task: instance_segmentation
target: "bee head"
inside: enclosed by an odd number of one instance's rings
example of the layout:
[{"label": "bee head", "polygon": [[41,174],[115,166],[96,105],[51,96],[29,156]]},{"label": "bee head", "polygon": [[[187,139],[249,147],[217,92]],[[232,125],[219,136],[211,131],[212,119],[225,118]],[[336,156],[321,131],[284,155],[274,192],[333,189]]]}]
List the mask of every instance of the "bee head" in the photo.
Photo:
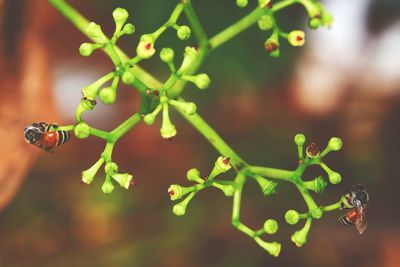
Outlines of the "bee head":
[{"label": "bee head", "polygon": [[31,144],[35,144],[36,142],[40,141],[41,137],[43,134],[37,127],[29,126],[28,126],[24,128],[24,137],[26,142]]}]

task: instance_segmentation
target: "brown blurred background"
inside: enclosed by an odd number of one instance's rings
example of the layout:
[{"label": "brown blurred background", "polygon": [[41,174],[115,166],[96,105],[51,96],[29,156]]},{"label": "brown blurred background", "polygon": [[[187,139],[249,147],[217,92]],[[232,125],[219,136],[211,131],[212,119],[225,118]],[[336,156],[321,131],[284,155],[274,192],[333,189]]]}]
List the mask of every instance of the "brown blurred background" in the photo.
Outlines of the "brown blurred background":
[{"label": "brown blurred background", "polygon": [[[296,151],[292,139],[297,132],[303,132],[311,140],[324,146],[331,136],[341,136],[344,143],[343,151],[328,156],[329,166],[341,173],[344,179],[340,186],[330,186],[322,197],[316,196],[321,205],[334,202],[355,183],[366,184],[371,197],[368,209],[368,230],[360,237],[354,229],[343,227],[336,222],[341,212],[333,212],[313,224],[308,243],[302,248],[297,248],[290,242],[290,235],[301,226],[287,226],[282,218],[287,209],[306,209],[299,194],[290,184],[280,183],[280,195],[263,199],[256,185],[249,183],[244,194],[243,221],[253,228],[259,228],[266,218],[275,218],[281,223],[279,233],[267,239],[282,241],[283,249],[280,257],[275,260],[244,235],[230,226],[231,201],[215,190],[202,191],[190,204],[186,216],[180,218],[173,216],[166,190],[170,183],[186,184],[185,172],[194,166],[207,173],[218,155],[208,143],[176,114],[172,115],[179,132],[172,142],[160,139],[158,125],[150,127],[139,125],[127,134],[116,146],[114,158],[122,171],[133,173],[139,185],[129,192],[119,188],[109,196],[100,192],[103,178],[100,174],[91,186],[80,186],[80,172],[96,162],[105,145],[99,139],[72,140],[52,154],[46,153],[24,143],[21,129],[34,121],[56,121],[62,124],[74,124],[74,109],[78,105],[82,87],[92,82],[112,68],[111,62],[99,51],[89,58],[79,56],[78,47],[86,38],[44,0],[0,0],[0,97],[0,250],[0,266],[164,266],[168,267],[227,266],[308,266],[400,267],[400,237],[398,200],[394,196],[399,195],[400,107],[400,2],[395,0],[338,0],[325,3],[336,19],[332,28],[306,32],[307,42],[303,48],[293,48],[283,43],[281,57],[272,60],[262,48],[267,35],[254,27],[212,53],[202,70],[210,75],[213,84],[208,91],[199,91],[190,86],[183,95],[198,104],[199,111],[243,158],[254,164],[293,169],[296,165]],[[175,1],[137,1],[75,0],[70,3],[90,19],[102,25],[108,34],[113,32],[112,10],[118,6],[127,8],[137,29],[133,37],[125,38],[119,43],[129,55],[133,55],[139,34],[151,32],[163,23],[175,5]],[[108,108],[101,104],[85,118],[97,128],[110,130],[138,109],[138,95],[133,89],[121,87],[118,92],[118,103]],[[250,8],[243,10],[237,8],[232,1],[202,0],[194,3],[210,37],[248,12]],[[301,7],[294,7],[279,13],[278,20],[283,29],[304,28],[307,19]],[[142,65],[159,79],[167,78],[167,67],[155,58]],[[178,55],[184,45],[170,31],[160,39],[159,47],[174,46]],[[310,178],[321,171],[316,169],[309,172]],[[188,43],[196,44],[193,37]]]}]

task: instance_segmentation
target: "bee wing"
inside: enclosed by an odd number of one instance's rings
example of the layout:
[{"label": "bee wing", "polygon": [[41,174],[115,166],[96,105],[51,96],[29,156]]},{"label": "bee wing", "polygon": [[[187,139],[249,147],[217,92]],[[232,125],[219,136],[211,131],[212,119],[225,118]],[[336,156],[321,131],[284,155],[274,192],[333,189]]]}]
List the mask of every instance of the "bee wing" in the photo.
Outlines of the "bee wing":
[{"label": "bee wing", "polygon": [[361,234],[365,231],[367,227],[366,210],[366,206],[363,206],[359,200],[355,200],[355,205],[357,212],[357,218],[355,224],[359,234]]}]

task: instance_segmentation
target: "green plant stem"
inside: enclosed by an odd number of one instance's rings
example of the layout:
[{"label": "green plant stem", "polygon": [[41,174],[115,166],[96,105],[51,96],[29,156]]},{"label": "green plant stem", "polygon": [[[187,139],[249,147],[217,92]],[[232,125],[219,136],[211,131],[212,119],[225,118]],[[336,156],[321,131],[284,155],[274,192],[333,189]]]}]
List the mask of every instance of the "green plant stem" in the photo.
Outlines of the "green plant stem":
[{"label": "green plant stem", "polygon": [[208,38],[202,26],[194,9],[192,5],[191,0],[181,0],[181,1],[184,5],[184,11],[194,33],[199,43],[200,48],[203,49],[208,45]]},{"label": "green plant stem", "polygon": [[341,204],[342,202],[341,200],[337,202],[327,206],[323,207],[323,210],[326,211],[331,211],[336,210],[341,208]]},{"label": "green plant stem", "polygon": [[90,127],[90,134],[97,137],[102,139],[107,140],[109,139],[110,135],[109,133],[92,127]]},{"label": "green plant stem", "polygon": [[136,113],[130,117],[113,130],[110,132],[110,136],[109,140],[114,143],[123,136],[127,132],[133,127],[140,122],[142,118],[141,117],[139,113]]},{"label": "green plant stem", "polygon": [[268,178],[270,178],[292,182],[293,181],[294,171],[285,170],[266,167],[256,166],[250,166],[250,170],[255,174]]}]

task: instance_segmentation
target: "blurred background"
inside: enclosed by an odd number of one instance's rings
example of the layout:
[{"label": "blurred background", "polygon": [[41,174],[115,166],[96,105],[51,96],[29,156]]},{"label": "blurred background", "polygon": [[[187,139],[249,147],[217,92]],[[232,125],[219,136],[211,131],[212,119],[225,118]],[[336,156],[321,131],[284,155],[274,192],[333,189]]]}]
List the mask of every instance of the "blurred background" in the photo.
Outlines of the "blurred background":
[{"label": "blurred background", "polygon": [[[287,226],[283,218],[286,209],[306,210],[298,191],[290,184],[280,183],[280,195],[264,198],[255,184],[247,183],[242,210],[242,221],[255,229],[259,229],[266,218],[275,218],[281,223],[277,236],[266,236],[267,240],[282,241],[283,247],[280,258],[273,258],[230,224],[232,202],[216,190],[203,190],[190,204],[186,216],[178,218],[172,214],[172,204],[166,193],[168,186],[173,183],[187,185],[185,175],[188,168],[197,167],[204,175],[210,171],[218,155],[204,139],[175,113],[171,115],[179,133],[170,143],[159,136],[159,124],[149,127],[139,124],[117,143],[113,156],[123,172],[132,173],[139,185],[128,192],[118,187],[110,196],[100,192],[103,178],[100,174],[91,186],[81,186],[79,174],[97,160],[106,144],[95,138],[80,140],[74,138],[51,155],[23,142],[22,128],[34,121],[44,121],[74,124],[74,108],[79,104],[82,88],[113,68],[110,60],[99,51],[89,58],[82,58],[78,52],[79,45],[88,40],[46,1],[32,0],[0,0],[0,95],[2,100],[0,110],[0,266],[164,266],[168,267],[229,266],[309,266],[329,267],[333,266],[400,267],[400,234],[398,201],[394,196],[399,195],[400,107],[400,2],[395,0],[347,0],[325,1],[335,20],[331,28],[306,32],[306,45],[301,48],[293,48],[282,41],[281,56],[276,59],[269,57],[262,46],[268,34],[253,27],[212,53],[202,68],[212,79],[212,86],[206,91],[200,91],[189,85],[183,96],[199,104],[199,112],[248,163],[293,170],[297,163],[293,136],[299,132],[305,133],[308,139],[324,147],[331,136],[343,137],[344,146],[341,152],[328,155],[327,164],[342,174],[343,182],[336,186],[329,186],[325,194],[315,198],[322,205],[333,203],[354,184],[363,183],[368,189],[371,199],[368,208],[368,230],[360,237],[353,227],[346,228],[338,224],[337,219],[343,212],[333,212],[314,222],[306,245],[299,249],[290,242],[290,235],[301,226]],[[123,38],[119,45],[133,57],[139,35],[155,30],[166,20],[177,1],[144,1],[70,0],[71,4],[91,20],[100,24],[107,33],[113,33],[112,10],[118,6],[127,8],[137,29],[133,37]],[[93,126],[106,130],[112,129],[138,109],[138,94],[131,88],[119,87],[117,104],[110,107],[99,104],[86,118]],[[249,12],[252,7],[239,10],[232,1],[193,1],[208,35],[212,36]],[[278,13],[278,20],[283,30],[306,28],[307,19],[304,10],[298,5]],[[162,81],[168,75],[166,66],[155,57],[142,65]],[[158,47],[175,46],[178,55],[185,44],[175,38],[175,32],[170,31],[161,38]],[[322,171],[314,169],[309,172],[310,179]],[[192,37],[187,43],[194,45],[196,40]],[[225,179],[234,178],[231,172]]]}]

